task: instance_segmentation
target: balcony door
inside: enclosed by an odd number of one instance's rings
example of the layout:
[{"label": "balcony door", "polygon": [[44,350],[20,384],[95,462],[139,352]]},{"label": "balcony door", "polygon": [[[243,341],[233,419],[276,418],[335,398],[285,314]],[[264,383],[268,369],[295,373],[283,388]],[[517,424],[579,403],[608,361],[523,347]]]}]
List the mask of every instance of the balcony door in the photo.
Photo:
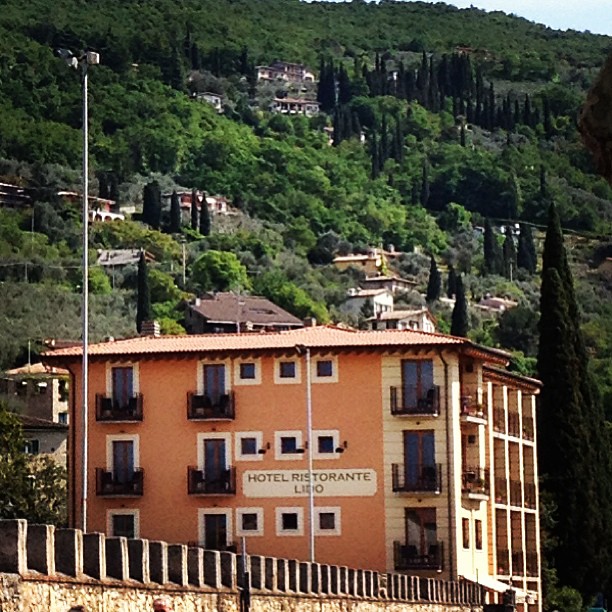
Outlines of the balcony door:
[{"label": "balcony door", "polygon": [[431,430],[420,430],[418,431],[404,431],[404,452],[405,480],[406,486],[413,490],[428,490],[435,488],[437,473],[435,458],[435,443],[434,432]]},{"label": "balcony door", "polygon": [[227,518],[225,514],[204,514],[204,548],[211,550],[225,550],[227,547]]},{"label": "balcony door", "polygon": [[130,400],[134,395],[133,367],[114,367],[112,370],[112,394],[114,407],[123,410],[129,408]]},{"label": "balcony door", "polygon": [[225,376],[225,364],[206,364],[203,369],[204,379],[204,389],[205,395],[213,406],[219,405],[221,396],[226,395]]},{"label": "balcony door", "polygon": [[402,360],[402,395],[403,407],[408,408],[415,408],[419,406],[419,400],[423,400],[427,398],[429,392],[434,388],[433,379],[433,362],[430,360]]},{"label": "balcony door", "polygon": [[134,445],[133,441],[125,440],[114,440],[112,444],[113,470],[113,481],[117,484],[127,484],[132,482],[134,478]]},{"label": "balcony door", "polygon": [[223,439],[212,438],[204,440],[204,467],[203,471],[204,479],[207,485],[221,484],[225,482],[227,474],[227,464],[226,441]]},{"label": "balcony door", "polygon": [[405,508],[405,524],[406,544],[408,553],[408,557],[418,557],[422,559],[436,555],[438,551],[438,543],[436,519],[436,508]]}]

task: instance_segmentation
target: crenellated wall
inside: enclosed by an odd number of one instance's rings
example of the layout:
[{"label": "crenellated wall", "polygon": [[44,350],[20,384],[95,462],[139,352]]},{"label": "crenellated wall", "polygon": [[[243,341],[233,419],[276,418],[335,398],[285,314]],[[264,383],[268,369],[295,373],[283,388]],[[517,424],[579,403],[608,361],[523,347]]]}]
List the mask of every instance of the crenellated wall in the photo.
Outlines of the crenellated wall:
[{"label": "crenellated wall", "polygon": [[[0,611],[5,612],[67,612],[73,605],[84,605],[87,612],[124,612],[152,610],[152,601],[161,594],[170,599],[175,612],[238,612],[244,591],[243,558],[235,553],[214,551],[179,544],[106,536],[99,533],[86,533],[73,529],[59,529],[46,525],[30,525],[24,520],[0,521]],[[251,611],[308,612],[393,612],[403,610],[418,612],[479,612],[482,607],[483,595],[479,586],[469,582],[454,582],[396,574],[383,574],[372,571],[260,556],[247,556],[245,560],[250,583],[250,607]]]}]

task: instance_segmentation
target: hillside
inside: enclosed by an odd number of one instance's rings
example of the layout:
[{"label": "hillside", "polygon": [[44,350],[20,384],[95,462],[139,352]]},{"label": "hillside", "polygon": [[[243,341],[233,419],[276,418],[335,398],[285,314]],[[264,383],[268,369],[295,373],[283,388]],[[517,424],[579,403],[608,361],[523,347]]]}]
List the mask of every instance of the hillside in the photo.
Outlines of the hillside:
[{"label": "hillside", "polygon": [[[306,3],[295,0],[152,1],[145,3],[119,1],[35,0],[27,4],[7,0],[0,15],[0,182],[22,185],[32,194],[33,206],[0,209],[0,273],[6,298],[0,307],[2,368],[24,360],[29,339],[39,343],[44,336],[79,336],[79,224],[77,211],[57,197],[58,190],[79,190],[81,95],[78,75],[53,54],[58,47],[99,50],[103,62],[89,71],[91,192],[117,201],[117,207],[142,209],[144,187],[156,181],[162,191],[199,189],[227,197],[239,214],[230,223],[214,218],[209,236],[187,226],[172,232],[169,208],[155,230],[132,221],[92,229],[90,249],[112,248],[145,248],[157,257],[151,271],[154,312],[168,331],[180,331],[181,299],[195,291],[232,287],[264,294],[300,317],[313,315],[323,321],[343,319],[338,307],[357,279],[328,265],[333,255],[388,244],[403,253],[396,271],[417,278],[419,292],[425,292],[431,254],[445,272],[451,266],[463,275],[473,302],[490,292],[519,301],[521,307],[498,320],[472,311],[470,335],[478,341],[517,350],[516,369],[533,374],[539,277],[526,269],[491,269],[477,227],[519,222],[532,227],[538,240],[550,200],[557,202],[565,228],[583,239],[572,252],[588,337],[602,393],[609,404],[612,375],[609,364],[612,330],[608,284],[587,265],[605,258],[612,222],[612,188],[596,174],[574,126],[579,105],[612,44],[612,38],[577,32],[559,32],[507,15],[435,4],[395,2]],[[92,339],[135,333],[135,269],[111,276],[93,266]],[[269,114],[269,100],[295,94],[284,82],[257,84],[255,66],[279,60],[306,63],[320,82],[304,93],[318,99],[323,112],[312,117]],[[236,273],[211,282],[198,260],[209,251],[221,252],[217,264]],[[222,97],[223,114],[192,96],[208,90]],[[447,331],[451,313],[440,304],[434,306],[441,330]],[[185,245],[185,286],[182,281],[182,241]],[[407,302],[424,303],[416,291]]]}]

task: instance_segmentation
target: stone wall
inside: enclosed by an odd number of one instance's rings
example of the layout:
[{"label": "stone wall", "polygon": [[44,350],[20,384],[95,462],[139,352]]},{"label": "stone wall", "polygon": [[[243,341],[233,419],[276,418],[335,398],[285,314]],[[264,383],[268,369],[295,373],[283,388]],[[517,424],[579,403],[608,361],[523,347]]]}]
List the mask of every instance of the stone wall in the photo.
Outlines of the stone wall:
[{"label": "stone wall", "polygon": [[255,612],[393,612],[401,610],[419,612],[456,612],[481,611],[483,594],[479,586],[469,582],[453,582],[395,574],[384,574],[366,570],[250,555],[245,558],[230,552],[211,551],[179,544],[107,536],[70,529],[58,529],[45,525],[30,525],[24,520],[0,521],[0,612],[67,612],[73,605],[84,605],[87,612],[129,612],[152,610],[152,600],[162,595],[170,599],[176,612],[238,612],[246,592],[250,593],[250,611]]}]

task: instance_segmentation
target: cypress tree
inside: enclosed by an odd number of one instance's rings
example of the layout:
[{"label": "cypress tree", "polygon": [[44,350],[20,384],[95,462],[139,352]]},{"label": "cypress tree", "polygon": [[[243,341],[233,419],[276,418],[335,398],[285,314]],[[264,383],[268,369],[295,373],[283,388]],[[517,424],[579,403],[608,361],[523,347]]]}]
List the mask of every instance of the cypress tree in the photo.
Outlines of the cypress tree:
[{"label": "cypress tree", "polygon": [[99,186],[98,193],[99,197],[105,199],[109,199],[109,190],[108,175],[104,172],[100,172],[98,175]]},{"label": "cypress tree", "polygon": [[586,599],[603,590],[610,574],[611,561],[607,546],[601,544],[611,540],[611,461],[603,411],[593,391],[594,387],[588,368],[588,358],[579,324],[579,314],[559,220],[555,206],[551,203],[543,259],[539,329],[538,372],[543,385],[538,413],[539,460],[544,491],[550,495],[554,509],[549,537],[552,544],[551,556],[560,582],[578,589]]},{"label": "cypress tree", "polygon": [[452,312],[451,327],[451,335],[462,337],[466,337],[469,329],[469,323],[468,306],[463,282],[462,275],[458,275],[456,281],[456,293],[455,304]]},{"label": "cypress tree", "polygon": [[537,265],[537,254],[530,225],[521,224],[517,252],[517,266],[524,269],[531,274],[535,273]]},{"label": "cypress tree", "polygon": [[159,185],[156,180],[145,185],[143,193],[143,204],[142,221],[154,229],[159,229],[161,220],[161,193]]},{"label": "cypress tree", "polygon": [[[192,189],[191,198],[191,207],[190,211],[191,215],[191,227],[194,231],[198,229],[198,224],[199,218],[198,220],[197,197],[197,191],[194,189]],[[205,198],[203,196],[203,202],[205,202]]]},{"label": "cypress tree", "polygon": [[181,228],[181,214],[180,199],[175,189],[171,196],[170,223],[169,227],[170,233],[179,233]]},{"label": "cypress tree", "polygon": [[441,291],[441,276],[436,263],[435,258],[431,255],[430,262],[430,267],[426,298],[427,303],[433,303],[439,299]]},{"label": "cypress tree", "polygon": [[509,223],[506,227],[506,235],[504,241],[502,250],[503,252],[504,273],[507,279],[512,280],[517,268],[517,255],[512,232],[512,228]]},{"label": "cypress tree", "polygon": [[139,334],[142,329],[142,323],[151,319],[151,298],[148,277],[148,269],[144,251],[141,249],[138,265],[137,290],[137,302],[136,325]]},{"label": "cypress tree", "polygon": [[374,130],[371,133],[370,151],[371,155],[371,180],[378,178],[380,171],[380,155],[378,141],[377,136]]},{"label": "cypress tree", "polygon": [[454,267],[451,265],[449,265],[448,270],[447,285],[447,289],[446,293],[448,298],[451,299],[456,295],[457,277]]},{"label": "cypress tree", "polygon": [[428,161],[426,158],[423,163],[422,170],[422,177],[420,198],[420,202],[423,207],[427,207],[430,195],[429,172],[429,166]]},{"label": "cypress tree", "polygon": [[210,235],[211,227],[211,221],[210,214],[207,203],[205,198],[203,198],[200,208],[199,227],[199,232],[204,236]]},{"label": "cypress tree", "polygon": [[498,243],[495,234],[492,224],[488,217],[485,221],[483,244],[484,252],[484,270],[485,274],[499,274],[501,271],[501,264],[502,260],[501,251]]}]

